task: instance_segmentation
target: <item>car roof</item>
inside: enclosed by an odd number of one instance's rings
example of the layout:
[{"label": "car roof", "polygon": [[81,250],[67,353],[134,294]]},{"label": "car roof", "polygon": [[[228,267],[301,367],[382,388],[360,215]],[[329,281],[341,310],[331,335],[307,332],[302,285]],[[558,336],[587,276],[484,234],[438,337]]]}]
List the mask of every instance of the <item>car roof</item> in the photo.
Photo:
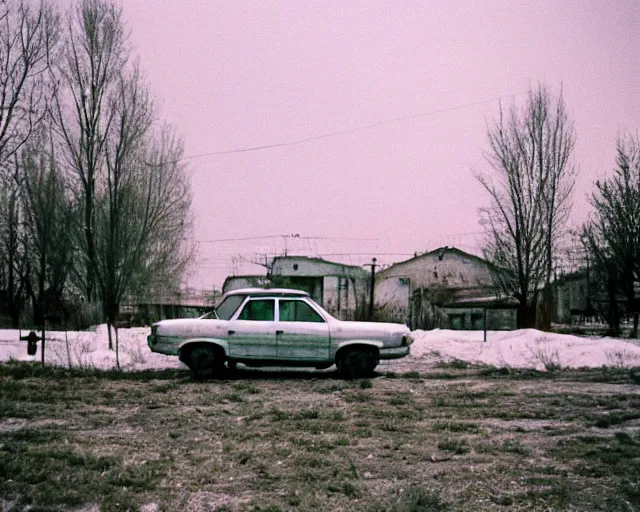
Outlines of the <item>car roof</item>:
[{"label": "car roof", "polygon": [[299,290],[279,288],[243,288],[230,291],[225,293],[226,296],[234,295],[269,296],[287,296],[308,297],[309,295],[307,292]]}]

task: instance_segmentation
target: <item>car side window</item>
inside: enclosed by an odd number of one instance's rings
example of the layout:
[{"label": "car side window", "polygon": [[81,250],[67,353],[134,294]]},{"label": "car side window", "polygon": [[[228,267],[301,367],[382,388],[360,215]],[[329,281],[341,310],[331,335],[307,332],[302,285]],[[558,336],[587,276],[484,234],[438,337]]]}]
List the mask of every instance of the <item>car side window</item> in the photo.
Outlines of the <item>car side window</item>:
[{"label": "car side window", "polygon": [[324,319],[305,302],[297,300],[279,300],[279,320],[282,322],[324,322]]},{"label": "car side window", "polygon": [[263,300],[249,300],[238,317],[239,320],[262,321],[274,321],[275,302],[273,299],[267,300],[261,299]]}]

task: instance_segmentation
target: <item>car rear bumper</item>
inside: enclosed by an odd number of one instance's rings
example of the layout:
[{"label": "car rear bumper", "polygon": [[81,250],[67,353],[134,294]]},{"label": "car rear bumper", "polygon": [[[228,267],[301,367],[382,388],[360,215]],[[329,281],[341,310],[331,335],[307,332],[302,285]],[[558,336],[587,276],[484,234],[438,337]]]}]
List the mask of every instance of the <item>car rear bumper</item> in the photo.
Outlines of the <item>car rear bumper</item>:
[{"label": "car rear bumper", "polygon": [[381,348],[379,351],[379,359],[381,360],[396,359],[404,357],[410,354],[410,350],[409,346],[400,346],[402,347]]}]

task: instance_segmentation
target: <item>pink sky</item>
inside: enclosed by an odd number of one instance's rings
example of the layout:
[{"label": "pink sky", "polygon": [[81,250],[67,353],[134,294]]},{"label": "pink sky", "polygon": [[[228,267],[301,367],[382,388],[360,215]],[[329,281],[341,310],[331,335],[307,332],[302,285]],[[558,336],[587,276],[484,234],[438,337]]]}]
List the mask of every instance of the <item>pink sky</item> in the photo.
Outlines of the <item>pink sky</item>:
[{"label": "pink sky", "polygon": [[[396,118],[452,108],[525,92],[540,79],[556,89],[562,82],[568,109],[575,122],[577,136],[575,162],[580,168],[571,223],[578,226],[588,215],[586,196],[594,180],[613,169],[617,133],[640,130],[640,3],[636,0],[596,1],[396,1],[234,2],[155,0],[121,0],[134,48],[158,101],[160,115],[176,125],[185,140],[187,156],[288,142]],[[196,241],[295,233],[305,236],[375,238],[378,243],[362,242],[361,249],[410,253],[465,239],[450,235],[478,231],[478,209],[489,200],[473,178],[473,169],[485,169],[486,123],[498,113],[498,101],[410,119],[296,145],[258,151],[189,159],[188,166],[193,182]],[[201,262],[191,283],[209,288],[231,271],[229,253],[260,251],[265,245],[245,241],[236,245],[200,244]],[[353,243],[340,246],[350,253],[359,250]]]}]

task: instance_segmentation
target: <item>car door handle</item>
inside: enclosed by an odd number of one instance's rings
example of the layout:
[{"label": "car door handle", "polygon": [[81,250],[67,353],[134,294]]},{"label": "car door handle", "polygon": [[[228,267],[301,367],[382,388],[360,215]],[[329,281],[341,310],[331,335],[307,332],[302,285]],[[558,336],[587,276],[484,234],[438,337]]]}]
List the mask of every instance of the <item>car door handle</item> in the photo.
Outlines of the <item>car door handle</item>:
[{"label": "car door handle", "polygon": [[280,335],[284,334],[284,331],[282,330],[276,330],[276,335]]},{"label": "car door handle", "polygon": [[235,334],[235,331],[234,330],[230,330],[229,329],[228,334],[231,335]]}]

